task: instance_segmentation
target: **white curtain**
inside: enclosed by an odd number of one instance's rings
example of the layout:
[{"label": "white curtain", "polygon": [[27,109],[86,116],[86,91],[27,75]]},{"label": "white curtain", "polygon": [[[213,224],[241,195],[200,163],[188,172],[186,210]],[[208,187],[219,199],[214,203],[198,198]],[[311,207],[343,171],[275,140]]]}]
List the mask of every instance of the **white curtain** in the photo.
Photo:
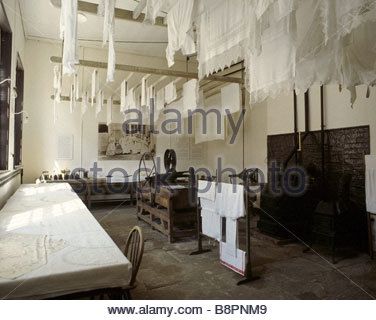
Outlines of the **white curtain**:
[{"label": "white curtain", "polygon": [[353,90],[354,86],[360,84],[374,85],[376,78],[376,48],[375,44],[376,0],[371,0],[206,0],[200,2],[197,18],[197,31],[199,74],[201,78],[227,67],[240,60],[244,60],[246,69],[246,86],[251,96],[251,103],[260,102],[268,97],[274,97],[283,92],[289,92],[294,89],[298,92],[304,92],[315,83],[325,84],[336,83]]},{"label": "white curtain", "polygon": [[198,49],[199,71],[199,77],[201,78],[226,67],[237,61],[244,56],[245,40],[249,39],[249,22],[251,19],[248,15],[250,12],[248,0],[207,0],[202,2],[199,11],[201,14],[198,20]]},{"label": "white curtain", "polygon": [[98,6],[98,14],[104,16],[103,33],[103,47],[108,42],[109,49],[108,52],[108,59],[107,78],[107,82],[114,82],[115,67],[116,59],[114,43],[115,23],[115,12],[116,0],[101,0]]},{"label": "white curtain", "polygon": [[184,55],[188,55],[196,53],[196,48],[193,36],[192,24],[193,20],[194,4],[194,0],[177,0],[173,6],[168,13],[167,16],[168,45],[166,49],[166,55],[169,68],[174,64],[174,58],[175,52],[181,50]]},{"label": "white curtain", "polygon": [[77,28],[77,0],[62,0],[61,3],[60,28],[60,38],[64,41],[62,62],[63,66],[63,74],[71,74],[75,73],[75,66],[78,62],[78,51]]}]

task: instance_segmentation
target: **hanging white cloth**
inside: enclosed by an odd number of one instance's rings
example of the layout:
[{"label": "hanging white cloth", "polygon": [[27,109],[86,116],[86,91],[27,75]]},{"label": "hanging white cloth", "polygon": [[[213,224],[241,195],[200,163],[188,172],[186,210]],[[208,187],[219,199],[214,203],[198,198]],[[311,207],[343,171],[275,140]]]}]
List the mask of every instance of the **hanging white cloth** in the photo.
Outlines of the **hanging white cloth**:
[{"label": "hanging white cloth", "polygon": [[197,113],[194,115],[195,133],[195,144],[211,141],[220,140],[225,140],[226,134],[225,118],[223,114],[222,107],[218,106],[218,102],[215,96],[211,98],[205,100],[203,90],[200,90],[199,94],[199,98],[198,109],[202,109],[205,113],[203,116],[201,113]]},{"label": "hanging white cloth", "polygon": [[61,3],[60,26],[60,36],[63,41],[64,39],[63,48],[63,55],[62,60],[63,70],[63,74],[71,74],[75,73],[75,66],[78,62],[78,51],[77,28],[77,0],[62,0]]},{"label": "hanging white cloth", "polygon": [[240,85],[235,83],[233,83],[221,88],[221,101],[222,109],[223,111],[228,110],[228,112],[232,114],[237,112],[241,110],[242,106],[241,105],[241,94]]},{"label": "hanging white cloth", "polygon": [[121,84],[121,93],[120,97],[121,103],[120,110],[123,111],[126,109],[126,103],[127,89],[128,85],[126,80],[123,80]]},{"label": "hanging white cloth", "polygon": [[101,90],[97,93],[96,100],[96,108],[95,112],[96,116],[96,118],[101,111],[103,106],[103,100],[104,98],[102,90]]},{"label": "hanging white cloth", "polygon": [[251,96],[251,103],[261,102],[268,97],[274,98],[282,92],[287,92],[293,90],[294,86],[296,53],[296,19],[293,13],[282,18],[279,9],[277,1],[270,10],[268,18],[269,27],[264,30],[261,36],[261,51],[259,55],[256,49],[252,55],[252,49],[249,53],[247,63],[251,72],[249,72],[249,89]]},{"label": "hanging white cloth", "polygon": [[[134,88],[130,88],[127,93],[125,100],[125,109],[122,111],[132,110],[130,109],[135,109],[136,107],[135,95]],[[130,119],[134,118],[135,115],[132,115],[132,113],[126,113],[128,114],[124,114],[124,121],[130,120]]]},{"label": "hanging white cloth", "polygon": [[147,97],[148,96],[147,87],[148,89],[147,82],[148,76],[144,76],[141,80],[141,105],[142,107],[150,105]]},{"label": "hanging white cloth", "polygon": [[110,125],[113,121],[114,120],[113,117],[113,109],[112,111],[113,103],[113,98],[112,96],[107,99],[107,106],[106,104],[107,111],[106,109],[107,113],[107,125]]},{"label": "hanging white cloth", "polygon": [[62,84],[62,80],[60,66],[56,65],[54,67],[54,99],[56,102],[60,102],[61,100]]},{"label": "hanging white cloth", "polygon": [[175,52],[181,50],[184,55],[188,55],[196,53],[196,48],[192,33],[192,29],[194,5],[194,0],[176,0],[172,8],[168,12],[167,17],[168,45],[166,49],[166,57],[168,62],[168,66],[171,67],[174,63],[174,58]]},{"label": "hanging white cloth", "polygon": [[[376,80],[374,64],[375,58],[375,51],[372,44],[376,41],[374,32],[376,16],[376,2],[367,0],[344,1],[330,0],[323,0],[319,2],[311,0],[306,2],[301,20],[309,26],[301,35],[297,52],[296,75],[295,86],[298,92],[304,92],[314,83],[328,84],[335,83],[343,86],[355,93],[354,86],[362,83],[369,84]],[[353,93],[352,99],[356,98]]]},{"label": "hanging white cloth", "polygon": [[156,115],[159,116],[161,112],[164,108],[165,104],[165,91],[163,87],[162,89],[158,90],[156,96]]},{"label": "hanging white cloth", "polygon": [[86,112],[88,108],[89,101],[88,100],[88,93],[86,90],[82,95],[81,109],[81,113],[83,116]]},{"label": "hanging white cloth", "polygon": [[74,112],[76,100],[75,97],[75,89],[74,84],[71,85],[70,98],[70,113],[72,114]]},{"label": "hanging white cloth", "polygon": [[115,15],[114,17],[115,12],[116,0],[100,0],[98,7],[98,15],[104,16],[103,31],[103,46],[105,46],[107,42],[109,46],[108,55],[107,80],[107,82],[114,82],[115,66],[115,60],[116,60],[114,44],[115,22]]},{"label": "hanging white cloth", "polygon": [[79,80],[78,75],[79,74],[75,73],[74,78],[74,84],[75,96],[75,100],[78,101],[80,97],[79,95],[80,91],[79,86]]},{"label": "hanging white cloth", "polygon": [[250,2],[246,0],[207,0],[201,2],[201,7],[200,9],[201,15],[198,22],[198,45],[199,77],[200,79],[216,71],[219,71],[237,61],[245,56],[246,40],[250,38],[249,24],[251,15]]},{"label": "hanging white cloth", "polygon": [[166,85],[165,90],[164,97],[165,95],[165,103],[168,104],[169,104],[177,99],[176,85],[174,81],[173,81]]},{"label": "hanging white cloth", "polygon": [[147,0],[146,8],[145,19],[144,21],[155,25],[155,21],[159,13],[164,12],[168,12],[173,4],[175,0]]},{"label": "hanging white cloth", "polygon": [[198,81],[197,79],[193,79],[188,81],[183,84],[183,116],[184,118],[188,117],[188,110],[192,111],[196,109],[198,105],[199,95],[199,88]]},{"label": "hanging white cloth", "polygon": [[322,0],[320,3],[320,16],[322,20],[324,36],[325,36],[325,45],[330,41],[335,41],[346,35],[365,22],[375,20],[375,16],[376,2],[373,0]]},{"label": "hanging white cloth", "polygon": [[56,124],[58,119],[57,108],[57,102],[55,99],[53,102],[53,123]]},{"label": "hanging white cloth", "polygon": [[98,71],[99,70],[95,69],[92,74],[91,83],[91,104],[92,108],[94,106],[94,102],[96,98],[99,86],[98,79]]}]

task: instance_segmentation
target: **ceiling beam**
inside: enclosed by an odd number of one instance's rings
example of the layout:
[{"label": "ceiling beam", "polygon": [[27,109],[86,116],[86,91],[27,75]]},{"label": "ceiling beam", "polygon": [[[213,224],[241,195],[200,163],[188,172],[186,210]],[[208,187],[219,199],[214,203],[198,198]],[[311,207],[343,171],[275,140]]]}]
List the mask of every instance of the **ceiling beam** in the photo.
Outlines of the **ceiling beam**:
[{"label": "ceiling beam", "polygon": [[[152,74],[180,78],[195,79],[199,78],[197,73],[186,72],[171,70],[142,67],[129,65],[117,64],[116,65],[115,69],[121,71],[133,72],[135,73]],[[233,83],[237,83],[242,84],[242,78],[213,75],[209,76],[202,79],[203,80],[208,80],[222,82]],[[103,69],[107,69],[107,63],[103,62],[94,61],[88,60],[79,60],[78,65],[85,67],[98,68]],[[53,56],[49,58],[52,63],[62,63],[62,57]]]},{"label": "ceiling beam", "polygon": [[[124,20],[143,23],[144,19],[145,19],[145,14],[141,13],[135,18],[133,17],[134,13],[134,12],[129,10],[117,8],[115,8],[115,18],[119,19]],[[92,14],[97,15],[98,8],[98,4],[93,3],[85,1],[78,1],[78,11],[83,12],[88,14]],[[163,27],[166,27],[166,24],[164,22],[164,18],[162,17],[157,17],[155,21],[155,25]],[[61,0],[52,0],[52,4],[56,7],[61,8]]]}]

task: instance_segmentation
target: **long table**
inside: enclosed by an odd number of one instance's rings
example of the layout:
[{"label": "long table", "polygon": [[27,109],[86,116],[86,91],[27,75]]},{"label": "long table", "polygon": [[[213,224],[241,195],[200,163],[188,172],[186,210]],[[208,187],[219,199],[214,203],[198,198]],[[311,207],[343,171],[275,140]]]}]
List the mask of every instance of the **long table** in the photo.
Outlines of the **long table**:
[{"label": "long table", "polygon": [[0,212],[0,299],[28,299],[51,298],[74,293],[90,291],[99,289],[116,288],[126,286],[129,282],[131,275],[131,264],[104,230],[68,184],[64,183],[34,185],[22,185],[8,201]]}]

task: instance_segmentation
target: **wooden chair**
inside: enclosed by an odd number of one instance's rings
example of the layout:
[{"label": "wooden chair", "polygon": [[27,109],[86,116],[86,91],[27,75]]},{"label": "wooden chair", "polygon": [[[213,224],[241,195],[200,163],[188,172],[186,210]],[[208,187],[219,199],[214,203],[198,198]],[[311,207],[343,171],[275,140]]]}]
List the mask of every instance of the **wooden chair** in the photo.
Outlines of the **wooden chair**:
[{"label": "wooden chair", "polygon": [[132,273],[130,282],[128,286],[123,288],[122,299],[131,299],[130,291],[136,287],[136,279],[137,275],[141,262],[144,250],[144,240],[142,231],[140,227],[136,226],[131,230],[125,245],[124,254],[132,264]]}]

